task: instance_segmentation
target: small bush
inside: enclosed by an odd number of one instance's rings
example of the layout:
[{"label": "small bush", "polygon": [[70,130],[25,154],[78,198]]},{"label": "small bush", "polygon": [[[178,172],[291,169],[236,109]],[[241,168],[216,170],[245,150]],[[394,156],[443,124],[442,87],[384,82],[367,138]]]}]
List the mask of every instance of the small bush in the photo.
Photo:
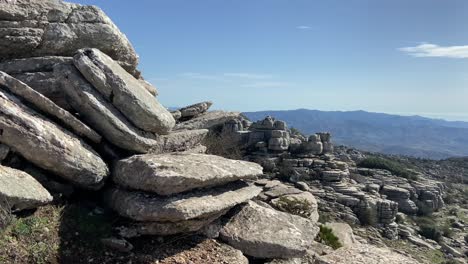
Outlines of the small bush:
[{"label": "small bush", "polygon": [[322,225],[320,227],[320,231],[317,237],[317,241],[320,243],[324,244],[331,247],[336,250],[337,249],[343,246],[339,240],[339,238],[334,234],[332,229]]},{"label": "small bush", "polygon": [[298,199],[300,198],[281,196],[275,206],[280,210],[283,211],[296,215],[298,215],[307,218],[311,216],[312,209],[312,204],[308,201],[304,199]]},{"label": "small bush", "polygon": [[417,175],[413,172],[404,167],[399,163],[388,159],[386,159],[379,157],[368,157],[357,164],[358,167],[360,167],[372,169],[381,169],[390,171],[393,174],[397,176],[405,178],[411,180],[416,180],[418,179]]},{"label": "small bush", "polygon": [[369,209],[362,210],[359,212],[358,216],[359,222],[360,220],[361,225],[366,226],[375,226],[377,223],[377,216],[376,211],[368,208]]},{"label": "small bush", "polygon": [[224,132],[210,132],[202,144],[207,147],[207,154],[210,154],[220,156],[231,159],[241,160],[243,156],[243,151],[239,140],[234,133]]},{"label": "small bush", "polygon": [[423,202],[419,201],[417,201],[416,204],[418,208],[418,210],[417,214],[420,216],[429,216],[433,214],[434,213],[434,209],[430,206]]},{"label": "small bush", "polygon": [[419,234],[428,239],[431,239],[437,242],[440,242],[442,238],[443,234],[443,233],[437,226],[433,225],[420,225],[420,229]]}]

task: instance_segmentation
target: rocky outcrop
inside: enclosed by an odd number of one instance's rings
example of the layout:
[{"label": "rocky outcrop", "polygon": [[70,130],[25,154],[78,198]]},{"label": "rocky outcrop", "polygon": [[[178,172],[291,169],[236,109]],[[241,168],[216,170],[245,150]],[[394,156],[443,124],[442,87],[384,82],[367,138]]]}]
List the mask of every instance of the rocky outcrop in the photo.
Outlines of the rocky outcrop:
[{"label": "rocky outcrop", "polygon": [[199,116],[189,120],[182,122],[178,123],[174,128],[174,130],[183,130],[204,129],[210,129],[218,126],[222,126],[226,121],[236,118],[241,114],[237,112],[211,111]]},{"label": "rocky outcrop", "polygon": [[199,116],[200,115],[206,112],[211,107],[213,103],[209,101],[205,102],[203,102],[195,104],[182,108],[178,110],[180,113],[180,118],[184,119],[188,119]]},{"label": "rocky outcrop", "polygon": [[73,60],[74,64],[83,75],[100,93],[103,97],[115,107],[131,122],[137,127],[145,131],[161,134],[166,134],[174,127],[175,123],[174,119],[167,109],[162,106],[154,97],[150,95],[146,88],[142,86],[140,82],[127,72],[117,63],[104,53],[96,49],[83,49],[78,51]]},{"label": "rocky outcrop", "polygon": [[0,2],[0,59],[36,57],[52,55],[59,56],[72,56],[78,49],[87,47],[98,48],[122,64],[129,72],[134,72],[138,61],[138,57],[127,38],[100,9],[95,6],[85,6],[54,0],[19,0],[15,1]]},{"label": "rocky outcrop", "polygon": [[0,165],[0,202],[1,204],[10,208],[14,211],[18,210],[31,209],[44,205],[52,201],[52,197],[46,189],[30,175],[24,172],[14,169],[6,167]]},{"label": "rocky outcrop", "polygon": [[307,250],[312,244],[318,232],[318,227],[308,219],[281,212],[261,206],[253,202],[249,202],[248,204],[243,206],[237,214],[233,216],[223,228],[220,233],[220,238],[227,243],[235,248],[239,249],[247,255],[259,258],[289,258],[300,257],[306,254]]},{"label": "rocky outcrop", "polygon": [[333,233],[339,240],[342,246],[347,247],[351,247],[359,243],[356,239],[353,233],[353,230],[350,225],[349,225],[345,223],[331,222],[333,223],[326,223],[325,226],[331,229]]},{"label": "rocky outcrop", "polygon": [[260,165],[254,163],[227,159],[217,156],[201,154],[191,154],[173,153],[175,154],[143,155],[138,155],[118,162],[115,166],[113,173],[113,181],[122,186],[128,188],[152,192],[161,195],[169,195],[183,192],[198,188],[216,186],[243,179],[248,179],[262,175],[262,169]]},{"label": "rocky outcrop", "polygon": [[25,158],[37,166],[50,171],[65,179],[82,187],[93,189],[101,187],[105,178],[108,176],[109,172],[107,166],[97,153],[88,145],[84,142],[59,126],[25,105],[15,96],[0,88],[0,142],[9,146],[15,151],[21,154]]}]

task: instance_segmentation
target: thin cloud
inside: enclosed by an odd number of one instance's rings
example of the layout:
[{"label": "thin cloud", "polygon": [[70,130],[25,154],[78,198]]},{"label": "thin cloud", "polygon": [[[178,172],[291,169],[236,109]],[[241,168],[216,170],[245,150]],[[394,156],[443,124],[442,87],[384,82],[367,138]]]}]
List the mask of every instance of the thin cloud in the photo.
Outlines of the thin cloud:
[{"label": "thin cloud", "polygon": [[269,79],[273,77],[272,75],[262,74],[243,73],[224,73],[223,75],[226,77],[231,77],[247,79]]},{"label": "thin cloud", "polygon": [[282,87],[286,87],[291,85],[290,83],[282,82],[256,82],[254,83],[246,84],[242,85],[242,87],[249,88],[271,88]]},{"label": "thin cloud", "polygon": [[434,57],[455,58],[468,58],[468,45],[460,46],[441,46],[434,44],[424,43],[417,46],[411,47],[407,47],[399,48],[399,50],[408,54],[414,57]]},{"label": "thin cloud", "polygon": [[221,76],[213,75],[204,74],[192,72],[181,73],[180,75],[185,78],[195,79],[204,80],[222,80]]},{"label": "thin cloud", "polygon": [[302,25],[295,27],[300,30],[309,30],[312,28],[310,26]]}]

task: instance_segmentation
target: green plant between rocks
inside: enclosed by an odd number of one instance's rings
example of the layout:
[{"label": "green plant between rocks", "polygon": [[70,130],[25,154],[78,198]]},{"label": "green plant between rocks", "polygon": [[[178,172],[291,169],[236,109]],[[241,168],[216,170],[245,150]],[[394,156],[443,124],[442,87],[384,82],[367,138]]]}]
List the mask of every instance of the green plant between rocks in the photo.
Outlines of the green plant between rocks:
[{"label": "green plant between rocks", "polygon": [[321,224],[319,233],[317,237],[317,242],[324,244],[331,247],[336,250],[337,249],[343,247],[343,246],[339,240],[339,238],[334,234],[332,229],[327,227]]},{"label": "green plant between rocks", "polygon": [[306,218],[310,217],[312,212],[312,204],[308,201],[306,199],[302,199],[294,197],[291,197],[281,196],[275,205],[279,210],[287,212],[296,215]]},{"label": "green plant between rocks", "polygon": [[391,160],[380,157],[371,156],[361,161],[356,165],[359,167],[373,169],[381,169],[389,171],[396,176],[405,178],[409,180],[417,180],[418,178],[416,174],[410,170],[399,163]]}]

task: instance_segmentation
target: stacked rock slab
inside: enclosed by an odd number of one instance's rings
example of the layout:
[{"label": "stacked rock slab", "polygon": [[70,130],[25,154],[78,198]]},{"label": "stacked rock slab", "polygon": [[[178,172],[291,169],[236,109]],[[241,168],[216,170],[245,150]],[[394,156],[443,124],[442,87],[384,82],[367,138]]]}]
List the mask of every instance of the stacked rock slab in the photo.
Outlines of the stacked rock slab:
[{"label": "stacked rock slab", "polygon": [[248,162],[231,160],[216,156],[201,154],[172,153],[168,154],[154,154],[138,155],[119,161],[114,168],[113,181],[118,185],[107,190],[105,194],[105,200],[107,204],[121,215],[134,221],[126,230],[126,236],[147,235],[168,235],[186,232],[196,231],[223,215],[230,209],[237,205],[248,201],[259,194],[262,189],[256,186],[250,185],[241,180],[253,178],[262,174],[262,167],[256,164]]}]

